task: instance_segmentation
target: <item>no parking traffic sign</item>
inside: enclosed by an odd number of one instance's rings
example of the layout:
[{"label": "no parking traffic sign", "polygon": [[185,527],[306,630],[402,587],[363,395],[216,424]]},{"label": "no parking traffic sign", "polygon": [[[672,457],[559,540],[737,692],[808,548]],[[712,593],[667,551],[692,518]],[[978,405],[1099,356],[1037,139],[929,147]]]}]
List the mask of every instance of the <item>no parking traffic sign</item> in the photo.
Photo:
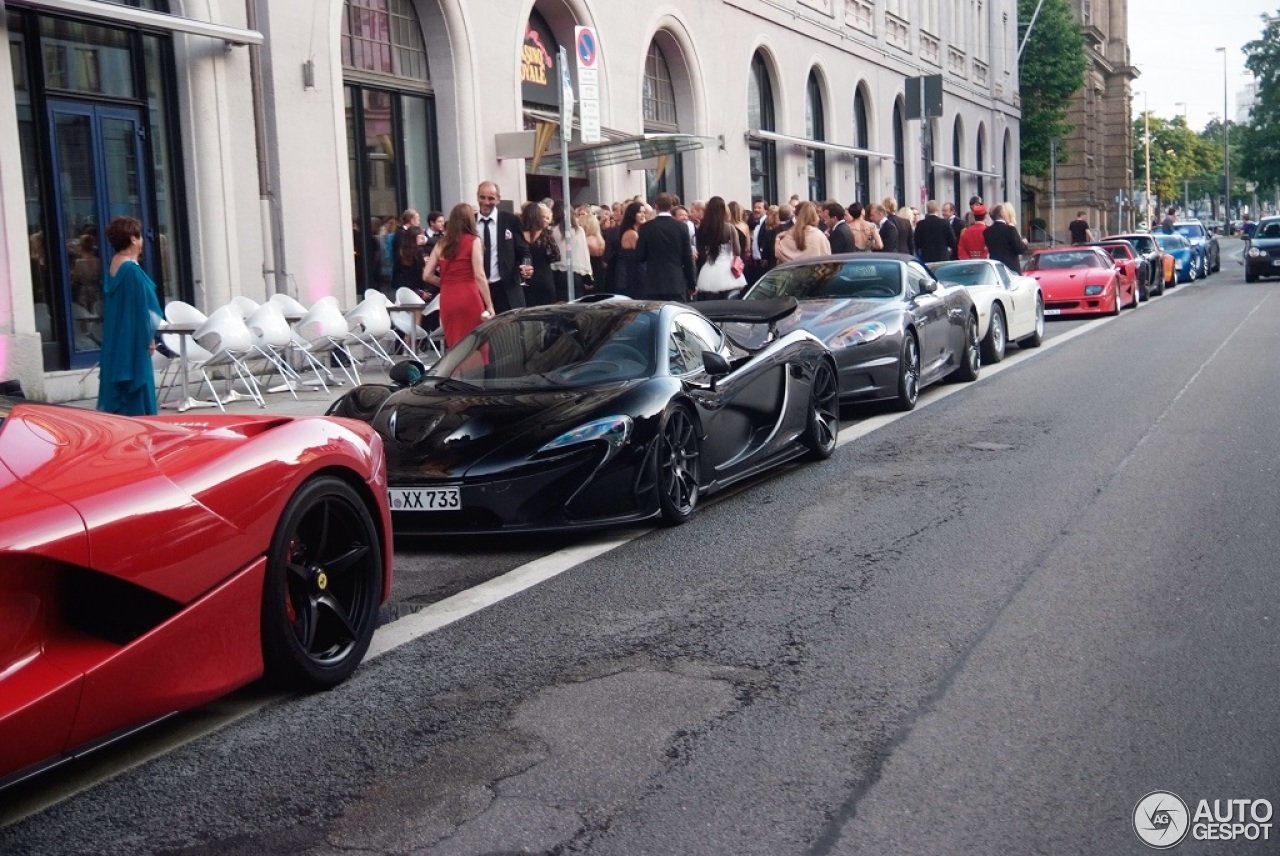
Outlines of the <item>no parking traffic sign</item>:
[{"label": "no parking traffic sign", "polygon": [[575,31],[575,42],[577,59],[579,112],[582,142],[598,142],[602,140],[599,103],[599,75],[600,45],[593,27],[576,26]]}]

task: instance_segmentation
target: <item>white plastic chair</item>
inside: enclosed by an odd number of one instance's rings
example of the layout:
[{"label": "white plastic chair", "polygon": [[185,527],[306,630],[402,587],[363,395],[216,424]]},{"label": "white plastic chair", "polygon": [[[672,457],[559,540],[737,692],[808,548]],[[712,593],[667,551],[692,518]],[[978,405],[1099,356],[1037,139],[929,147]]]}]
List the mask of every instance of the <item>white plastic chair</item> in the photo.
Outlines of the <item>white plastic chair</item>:
[{"label": "white plastic chair", "polygon": [[379,340],[391,335],[392,327],[392,320],[386,304],[378,297],[368,297],[345,315],[350,329],[349,337],[343,343],[348,346],[360,344],[389,365],[395,362]]},{"label": "white plastic chair", "polygon": [[359,385],[360,381],[354,359],[344,344],[350,332],[349,326],[338,306],[337,298],[330,296],[318,300],[293,327],[291,349],[302,356],[312,369],[321,386],[328,392],[325,376],[336,382],[336,376],[317,357],[322,354],[335,356],[344,374],[353,385]]},{"label": "white plastic chair", "polygon": [[[187,363],[183,365],[181,359],[172,359],[166,365],[159,384],[160,393],[158,397],[162,404],[175,388],[186,388],[192,364],[202,363],[213,355],[196,342],[192,337],[161,331],[161,340],[168,350],[175,354],[181,354],[185,343]],[[197,328],[207,320],[207,316],[193,306],[180,300],[170,300],[164,308],[166,323]],[[183,408],[191,401],[181,402]]]},{"label": "white plastic chair", "polygon": [[282,386],[267,389],[268,393],[286,389],[297,399],[295,385],[302,380],[297,372],[290,366],[285,356],[292,340],[292,330],[277,303],[269,301],[260,305],[245,321],[251,335],[253,349],[266,360],[270,367],[262,376],[263,386],[272,373],[279,373],[283,382]]},{"label": "white plastic chair", "polygon": [[246,319],[252,315],[259,307],[259,303],[243,295],[238,295],[233,297],[229,305],[241,315],[242,319]]},{"label": "white plastic chair", "polygon": [[[210,353],[210,357],[197,364],[197,368],[221,409],[225,400],[238,400],[239,394],[232,386],[233,379],[238,379],[244,384],[250,396],[261,408],[266,406],[253,375],[245,361],[254,351],[252,336],[237,308],[230,305],[215,310],[194,334],[193,338],[199,345]],[[228,391],[226,396],[218,397],[209,369],[225,368]]]},{"label": "white plastic chair", "polygon": [[295,321],[299,319],[306,314],[308,308],[289,295],[281,293],[271,295],[269,302],[276,304],[281,310],[287,321],[291,318]]}]

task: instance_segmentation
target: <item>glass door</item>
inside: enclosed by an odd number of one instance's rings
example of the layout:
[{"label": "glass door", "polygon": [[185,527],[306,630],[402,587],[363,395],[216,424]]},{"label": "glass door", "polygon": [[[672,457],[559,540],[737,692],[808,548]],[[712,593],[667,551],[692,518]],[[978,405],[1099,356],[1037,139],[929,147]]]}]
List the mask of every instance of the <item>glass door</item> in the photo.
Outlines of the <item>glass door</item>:
[{"label": "glass door", "polygon": [[105,238],[106,225],[116,216],[128,215],[143,223],[144,257],[140,260],[145,269],[151,269],[154,236],[146,205],[144,156],[146,126],[141,109],[51,100],[48,107],[55,186],[55,247],[65,248],[65,256],[60,285],[67,329],[71,331],[71,367],[93,366],[101,346],[103,283],[113,253]]}]

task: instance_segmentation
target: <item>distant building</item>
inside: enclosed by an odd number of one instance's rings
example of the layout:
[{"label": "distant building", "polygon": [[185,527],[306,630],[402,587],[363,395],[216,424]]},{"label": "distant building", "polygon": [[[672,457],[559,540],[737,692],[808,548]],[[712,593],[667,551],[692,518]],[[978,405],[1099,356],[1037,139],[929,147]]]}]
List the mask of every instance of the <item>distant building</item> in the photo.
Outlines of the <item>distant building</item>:
[{"label": "distant building", "polygon": [[[1051,209],[1048,181],[1034,200],[1036,215],[1048,222],[1051,233],[1060,240],[1065,239],[1067,225],[1083,208],[1096,235],[1132,227],[1135,217],[1128,200],[1133,184],[1133,161],[1131,84],[1140,74],[1130,63],[1127,0],[1070,0],[1074,13],[1082,28],[1089,62],[1084,85],[1073,98],[1067,121],[1074,130],[1060,142],[1060,151],[1066,150],[1068,161],[1057,166],[1056,219]],[[1127,203],[1122,211],[1116,199],[1122,193]]]},{"label": "distant building", "polygon": [[[1016,0],[730,0],[648,3],[611,0],[268,0],[1,0],[0,9],[10,60],[0,64],[0,269],[0,381],[19,378],[30,396],[58,401],[95,396],[106,222],[119,213],[139,217],[147,237],[144,261],[166,301],[183,300],[208,313],[241,295],[259,302],[283,292],[308,305],[330,294],[350,308],[365,289],[386,284],[384,229],[405,208],[448,211],[457,201],[471,201],[481,178],[499,181],[504,207],[561,194],[560,136],[570,136],[569,193],[574,202],[611,202],[670,190],[691,201],[717,194],[749,205],[752,194],[868,202],[890,196],[923,209],[922,198],[1015,200],[1020,183]],[[595,65],[597,98],[564,129],[560,120],[560,46],[575,83],[580,53]],[[929,120],[931,143],[922,146],[921,121],[907,119],[907,80],[941,75],[941,115]],[[583,114],[599,132],[599,142],[583,141]]]}]

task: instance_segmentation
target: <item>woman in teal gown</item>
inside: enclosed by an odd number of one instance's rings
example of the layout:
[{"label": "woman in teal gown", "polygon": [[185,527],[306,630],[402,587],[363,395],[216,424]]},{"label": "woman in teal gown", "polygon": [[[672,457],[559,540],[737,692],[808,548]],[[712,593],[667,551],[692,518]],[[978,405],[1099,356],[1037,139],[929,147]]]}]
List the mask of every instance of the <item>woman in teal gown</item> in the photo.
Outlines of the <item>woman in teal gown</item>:
[{"label": "woman in teal gown", "polygon": [[153,415],[157,413],[156,390],[152,363],[157,325],[163,319],[154,283],[138,263],[142,248],[141,222],[131,217],[117,217],[107,226],[107,237],[115,252],[105,281],[98,410],[123,415]]}]

